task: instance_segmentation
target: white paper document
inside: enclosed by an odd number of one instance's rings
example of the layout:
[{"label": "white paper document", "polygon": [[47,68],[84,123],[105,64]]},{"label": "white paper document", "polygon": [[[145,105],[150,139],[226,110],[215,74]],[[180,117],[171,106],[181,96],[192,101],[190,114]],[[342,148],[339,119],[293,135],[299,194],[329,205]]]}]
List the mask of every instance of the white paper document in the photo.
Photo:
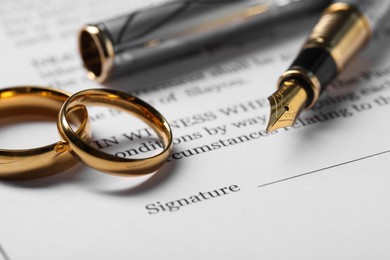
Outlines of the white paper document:
[{"label": "white paper document", "polygon": [[[154,1],[95,0],[77,1],[1,0],[0,8],[0,87],[27,85],[53,86],[73,93],[88,88],[108,87],[132,93],[149,102],[167,118],[173,131],[174,145],[169,160],[160,171],[143,177],[127,178],[104,174],[80,163],[65,172],[46,178],[24,181],[0,181],[0,259],[290,259],[390,259],[390,223],[390,21],[384,24],[367,47],[327,89],[313,109],[303,112],[294,127],[281,129],[271,134],[264,132],[269,116],[268,96],[274,92],[279,75],[289,66],[319,15],[314,14],[263,27],[239,38],[206,48],[199,53],[131,74],[121,79],[100,85],[87,79],[77,51],[77,30],[87,23],[99,21],[160,2]],[[123,112],[94,106],[89,110],[93,133],[92,146],[124,158],[147,156],[158,151],[157,139],[149,127]],[[54,122],[0,124],[0,149],[38,147],[60,139]]]}]

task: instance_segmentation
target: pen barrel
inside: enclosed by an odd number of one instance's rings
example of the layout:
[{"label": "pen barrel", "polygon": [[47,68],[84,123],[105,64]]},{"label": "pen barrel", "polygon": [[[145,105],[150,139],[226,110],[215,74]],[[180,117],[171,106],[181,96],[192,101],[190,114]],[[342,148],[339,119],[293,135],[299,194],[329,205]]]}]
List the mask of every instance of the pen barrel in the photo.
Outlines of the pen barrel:
[{"label": "pen barrel", "polygon": [[131,73],[133,70],[141,69],[201,48],[208,44],[226,39],[246,30],[258,28],[258,26],[280,16],[284,18],[290,15],[322,8],[328,1],[297,0],[181,0],[168,2],[162,5],[143,10],[102,22],[85,26],[79,33],[79,48],[82,59],[90,79],[102,82],[109,78]]},{"label": "pen barrel", "polygon": [[319,48],[324,49],[331,55],[337,66],[337,71],[340,71],[345,68],[346,64],[366,45],[371,37],[371,29],[367,17],[355,7],[351,5],[340,3],[335,3],[326,9],[320,20],[313,29],[303,49],[314,48]]},{"label": "pen barrel", "polygon": [[380,27],[381,24],[383,19],[384,19],[390,8],[390,1],[386,0],[337,0],[337,2],[342,3],[348,4],[349,5],[354,6],[359,9],[360,12],[366,16],[369,22],[371,29],[371,30],[375,30],[376,28]]},{"label": "pen barrel", "polygon": [[371,29],[367,17],[361,13],[358,9],[351,5],[343,3],[334,3],[325,10],[320,19],[310,34],[299,55],[293,62],[288,71],[283,74],[280,80],[280,86],[286,79],[297,78],[305,82],[304,86],[308,94],[308,99],[307,108],[310,108],[318,99],[321,93],[326,87],[348,63],[366,44],[371,36]]}]

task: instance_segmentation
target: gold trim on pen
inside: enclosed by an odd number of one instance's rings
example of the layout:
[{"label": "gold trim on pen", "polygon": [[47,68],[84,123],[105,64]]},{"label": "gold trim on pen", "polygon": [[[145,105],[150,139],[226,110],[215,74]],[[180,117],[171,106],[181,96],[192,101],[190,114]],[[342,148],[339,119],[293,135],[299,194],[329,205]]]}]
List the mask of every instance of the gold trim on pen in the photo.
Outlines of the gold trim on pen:
[{"label": "gold trim on pen", "polygon": [[279,88],[283,88],[284,84],[284,83],[287,79],[296,77],[301,78],[305,80],[305,82],[308,82],[312,92],[312,98],[307,100],[307,102],[304,102],[305,108],[311,108],[319,98],[321,91],[321,85],[319,80],[316,75],[305,69],[300,67],[298,68],[299,67],[290,69],[283,73],[281,77],[279,78],[278,83]]},{"label": "gold trim on pen", "polygon": [[359,50],[365,46],[371,37],[371,31],[369,22],[366,17],[353,6],[345,3],[335,3],[326,9],[317,25],[313,29],[306,43],[303,48],[324,48],[330,53],[337,65],[338,71],[341,71],[345,66]]},{"label": "gold trim on pen", "polygon": [[[279,128],[293,125],[303,109],[307,109],[313,106],[319,98],[320,94],[332,78],[338,74],[355,55],[356,53],[364,47],[371,37],[371,30],[369,22],[366,17],[353,6],[345,3],[334,3],[327,8],[322,15],[319,21],[313,29],[308,38],[301,51],[301,60],[296,60],[290,68],[280,78],[278,84],[278,90],[272,95],[269,98],[271,109],[270,119],[267,127],[267,131],[273,131]],[[321,51],[310,56],[308,51],[320,50]],[[332,62],[327,61],[325,54],[330,55]]]},{"label": "gold trim on pen", "polygon": [[105,31],[94,25],[87,25],[80,30],[79,37],[79,51],[81,55],[83,62],[84,67],[86,68],[88,72],[87,74],[89,79],[101,82],[105,81],[109,76],[111,72],[114,65],[114,49],[111,40]]}]

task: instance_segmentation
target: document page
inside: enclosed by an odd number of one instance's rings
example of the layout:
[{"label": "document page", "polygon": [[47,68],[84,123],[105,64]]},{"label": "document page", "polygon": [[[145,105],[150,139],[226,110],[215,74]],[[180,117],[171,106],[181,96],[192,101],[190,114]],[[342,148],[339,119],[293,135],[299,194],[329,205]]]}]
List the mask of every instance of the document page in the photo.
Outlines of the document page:
[{"label": "document page", "polygon": [[[261,26],[256,30],[220,43],[210,45],[201,50],[103,84],[89,81],[82,66],[77,47],[77,32],[84,25],[158,4],[164,1],[42,0],[1,0],[0,8],[0,87],[21,86],[52,86],[72,93],[91,88],[112,88],[133,94],[154,106],[169,121],[173,134],[173,149],[166,164],[158,172],[140,177],[121,177],[105,174],[80,163],[65,172],[42,179],[19,181],[0,181],[0,259],[282,259],[389,259],[390,227],[390,120],[390,20],[373,35],[372,41],[330,85],[313,108],[302,113],[294,126],[266,133],[270,110],[267,98],[275,91],[278,78],[290,65],[320,14],[312,13]],[[127,113],[112,108],[88,107],[93,131],[91,145],[102,151],[124,158],[146,157],[161,151],[157,136],[150,127]],[[38,147],[55,142],[60,139],[54,119],[49,122],[18,122],[11,124],[0,124],[0,149],[16,149]]]}]

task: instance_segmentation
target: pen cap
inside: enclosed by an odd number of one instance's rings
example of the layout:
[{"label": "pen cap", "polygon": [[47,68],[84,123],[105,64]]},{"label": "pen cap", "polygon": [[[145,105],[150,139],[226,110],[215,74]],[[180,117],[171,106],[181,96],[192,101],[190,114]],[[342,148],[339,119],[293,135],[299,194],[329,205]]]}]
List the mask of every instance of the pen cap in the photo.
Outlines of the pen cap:
[{"label": "pen cap", "polygon": [[198,49],[208,44],[234,36],[238,33],[252,28],[256,28],[263,23],[279,17],[285,18],[289,15],[320,9],[326,5],[329,1],[296,0],[182,0],[168,2],[161,5],[138,11],[102,22],[85,26],[79,34],[79,50],[90,79],[101,82],[113,77],[125,74],[135,70],[144,68]]}]

